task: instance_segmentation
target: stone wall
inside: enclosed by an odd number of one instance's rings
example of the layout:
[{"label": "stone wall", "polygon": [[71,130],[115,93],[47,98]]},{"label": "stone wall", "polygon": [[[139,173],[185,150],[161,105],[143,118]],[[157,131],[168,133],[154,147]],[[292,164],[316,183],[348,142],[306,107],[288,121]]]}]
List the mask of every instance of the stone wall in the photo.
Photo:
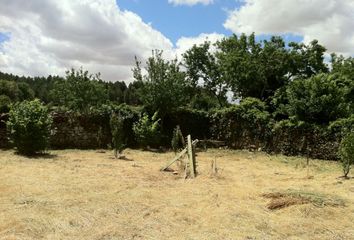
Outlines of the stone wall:
[{"label": "stone wall", "polygon": [[106,148],[111,143],[111,139],[109,123],[109,116],[101,115],[85,115],[73,113],[52,113],[53,121],[52,130],[51,134],[50,143],[51,148],[57,149],[74,148],[82,149],[99,148]]},{"label": "stone wall", "polygon": [[[85,149],[106,148],[111,142],[111,138],[109,124],[109,117],[102,115],[94,115],[96,116],[78,114],[68,112],[70,113],[52,113],[53,121],[50,140],[50,147],[54,149],[76,148],[81,149]],[[9,144],[6,132],[6,125],[7,115],[0,115],[0,148],[8,148]]]},{"label": "stone wall", "polygon": [[[276,131],[272,131],[266,127],[260,124],[255,126],[250,122],[241,122],[235,119],[225,118],[228,122],[218,121],[209,121],[207,115],[195,114],[188,113],[181,116],[177,114],[169,119],[165,119],[164,124],[166,138],[165,147],[170,147],[170,137],[168,133],[172,132],[175,125],[179,124],[184,134],[192,134],[193,138],[205,139],[210,138],[225,142],[228,147],[235,149],[261,149],[268,152],[275,153],[281,153],[287,155],[307,155],[312,158],[327,159],[339,159],[337,155],[340,139],[336,134],[327,134],[320,131],[288,128],[283,128]],[[110,117],[109,114],[81,114],[70,112],[62,112],[60,113],[52,113],[53,121],[50,143],[50,147],[54,149],[88,149],[107,148],[111,143],[111,138],[109,122]],[[0,148],[7,148],[9,145],[6,134],[6,125],[7,115],[0,115]],[[134,138],[132,130],[132,124],[139,118],[136,116],[126,121],[124,128],[126,132],[127,140],[127,144],[130,148],[135,146]],[[309,147],[304,147],[304,139],[306,139],[306,143]]]}]

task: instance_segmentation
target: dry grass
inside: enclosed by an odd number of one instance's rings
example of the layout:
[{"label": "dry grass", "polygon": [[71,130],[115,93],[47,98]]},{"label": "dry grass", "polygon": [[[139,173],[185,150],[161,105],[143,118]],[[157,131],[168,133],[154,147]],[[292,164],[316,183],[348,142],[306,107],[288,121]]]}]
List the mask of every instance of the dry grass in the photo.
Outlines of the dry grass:
[{"label": "dry grass", "polygon": [[[12,151],[0,151],[0,239],[190,239],[347,239],[354,239],[354,180],[342,180],[336,179],[341,173],[340,165],[333,162],[311,161],[310,173],[314,178],[308,178],[304,159],[245,152],[241,151],[211,150],[197,155],[199,175],[195,180],[184,180],[170,172],[159,172],[160,168],[173,157],[173,153],[162,154],[130,150],[125,151],[125,156],[133,161],[115,160],[111,152],[84,151],[68,150],[51,152],[52,156],[31,159],[15,155]],[[300,197],[304,201],[301,205],[295,204],[274,211],[267,208],[269,200],[261,194],[279,193],[295,199]],[[211,163],[216,157],[219,170],[217,176],[210,176]],[[339,199],[342,204],[328,204]]]}]

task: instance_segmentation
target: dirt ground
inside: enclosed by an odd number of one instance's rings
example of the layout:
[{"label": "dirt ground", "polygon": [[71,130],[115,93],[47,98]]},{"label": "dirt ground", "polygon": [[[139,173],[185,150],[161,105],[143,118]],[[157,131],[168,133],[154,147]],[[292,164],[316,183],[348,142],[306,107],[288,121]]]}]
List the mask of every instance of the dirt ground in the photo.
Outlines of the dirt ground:
[{"label": "dirt ground", "polygon": [[[27,158],[16,155],[13,151],[0,151],[0,239],[164,239],[186,239],[190,240],[217,239],[354,239],[354,179],[344,180],[336,178],[342,174],[339,163],[311,160],[309,176],[305,167],[306,159],[280,156],[271,156],[264,153],[252,153],[243,151],[211,150],[197,153],[198,169],[199,174],[197,178],[184,180],[181,175],[175,175],[171,172],[159,172],[160,167],[173,158],[174,153],[156,153],[133,150],[126,150],[125,154],[131,161],[113,159],[113,152],[68,150],[63,151],[51,151],[49,156],[34,158]],[[216,159],[219,172],[217,176],[210,175],[212,159]],[[305,198],[299,200],[292,195],[285,195],[290,192]]]}]

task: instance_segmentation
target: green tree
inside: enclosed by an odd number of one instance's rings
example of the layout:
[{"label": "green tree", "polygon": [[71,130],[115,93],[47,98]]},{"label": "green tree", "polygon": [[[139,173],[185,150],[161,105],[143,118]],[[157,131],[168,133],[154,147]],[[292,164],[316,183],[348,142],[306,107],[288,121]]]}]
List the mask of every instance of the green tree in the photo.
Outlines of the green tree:
[{"label": "green tree", "polygon": [[100,106],[108,101],[108,95],[106,90],[103,84],[99,82],[100,78],[99,74],[93,75],[89,74],[89,71],[84,71],[82,68],[77,71],[74,68],[66,72],[66,77],[64,80],[55,82],[53,90],[51,92],[51,98],[53,103],[58,106],[65,106],[71,109],[83,111],[87,111],[92,106]]},{"label": "green tree", "polygon": [[112,114],[111,117],[110,121],[110,125],[112,137],[112,141],[114,152],[114,154],[116,158],[120,158],[121,156],[121,154],[124,149],[126,145],[125,133],[124,128],[124,117],[118,114]]},{"label": "green tree", "polygon": [[289,43],[290,53],[290,67],[289,76],[291,77],[304,78],[308,78],[317,74],[322,73],[328,73],[328,68],[324,61],[324,53],[326,52],[326,48],[319,44],[317,40],[313,40],[307,45],[303,43],[299,43],[293,42]]},{"label": "green tree", "polygon": [[[226,94],[228,90],[228,86],[223,79],[219,64],[215,56],[212,52],[210,48],[211,47],[210,42],[205,42],[199,45],[195,45],[190,49],[183,54],[183,64],[186,69],[187,76],[193,88],[193,90],[197,90],[201,89],[204,93],[204,95],[206,91],[210,96],[209,98],[213,98],[217,99],[219,106],[223,106],[227,105],[227,99]],[[196,99],[201,95],[201,91],[196,91]],[[201,84],[202,88],[198,87]]]},{"label": "green tree", "polygon": [[162,51],[155,50],[146,63],[146,74],[143,75],[141,69],[140,62],[136,61],[136,66],[133,70],[134,78],[138,81],[143,83],[139,92],[139,96],[144,106],[148,108],[150,112],[158,111],[162,117],[167,113],[172,111],[179,107],[186,105],[189,99],[188,92],[189,87],[185,73],[180,70],[180,66],[176,60],[169,61],[162,59]]},{"label": "green tree", "polygon": [[9,137],[11,141],[17,149],[20,154],[31,155],[42,152],[48,147],[52,119],[49,113],[48,108],[41,103],[38,99],[31,101],[25,101],[18,103],[13,104],[9,113],[9,118],[6,124],[8,129]]},{"label": "green tree", "polygon": [[339,118],[344,118],[349,116],[351,107],[351,103],[347,102],[345,97],[347,94],[348,89],[342,86],[343,79],[339,76],[335,74],[319,74],[307,79],[298,79],[293,81],[285,88],[278,92],[272,102],[276,105],[277,113],[291,118],[294,120],[317,124],[326,124]]},{"label": "green tree", "polygon": [[21,92],[16,82],[12,81],[2,80],[0,80],[0,95],[4,95],[6,96],[14,102],[19,101],[20,99]]},{"label": "green tree", "polygon": [[216,56],[221,68],[221,72],[225,83],[229,85],[233,92],[236,98],[254,97],[265,100],[273,96],[276,90],[288,84],[292,79],[300,77],[309,77],[318,73],[328,71],[327,67],[324,63],[323,58],[326,49],[320,45],[315,40],[308,45],[294,43],[290,43],[287,49],[284,40],[280,37],[273,36],[270,40],[265,40],[257,42],[254,34],[247,36],[243,34],[239,37],[234,35],[217,43],[217,47]]},{"label": "green tree", "polygon": [[4,113],[9,111],[9,108],[11,103],[11,99],[6,95],[0,95],[0,113]]},{"label": "green tree", "polygon": [[354,132],[351,132],[342,139],[340,147],[340,151],[339,151],[342,163],[344,176],[346,179],[350,171],[351,165],[353,165],[354,163]]}]

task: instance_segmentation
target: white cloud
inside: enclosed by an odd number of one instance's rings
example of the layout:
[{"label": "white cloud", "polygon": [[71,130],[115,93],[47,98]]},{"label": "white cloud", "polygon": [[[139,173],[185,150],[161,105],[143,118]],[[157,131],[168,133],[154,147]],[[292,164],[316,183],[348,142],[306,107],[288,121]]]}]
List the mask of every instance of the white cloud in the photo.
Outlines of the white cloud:
[{"label": "white cloud", "polygon": [[175,51],[178,57],[180,57],[180,56],[194,45],[198,45],[203,43],[206,41],[210,41],[208,42],[214,43],[221,39],[225,38],[225,35],[216,33],[212,33],[206,34],[208,33],[203,33],[196,37],[181,37],[177,42]]},{"label": "white cloud", "polygon": [[326,46],[329,52],[336,52],[348,55],[354,55],[354,0],[280,0],[244,0],[244,5],[230,12],[228,18],[223,26],[237,34],[241,33],[272,34],[285,34],[292,33],[304,36],[304,42],[308,42],[316,38],[322,44]]},{"label": "white cloud", "polygon": [[213,4],[214,0],[168,0],[168,2],[176,6],[177,5],[186,5],[191,6],[195,5],[200,4],[206,5]]},{"label": "white cloud", "polygon": [[141,59],[145,59],[150,56],[152,49],[165,49],[165,56],[173,56],[173,46],[170,40],[149,25],[143,22],[139,16],[129,11],[121,11],[114,0],[60,0],[1,0],[0,5],[0,32],[9,33],[10,39],[0,44],[0,70],[22,75],[39,75],[58,74],[63,75],[64,71],[71,67],[83,67],[91,72],[101,72],[104,80],[132,80],[131,68],[134,63],[135,54]]}]

